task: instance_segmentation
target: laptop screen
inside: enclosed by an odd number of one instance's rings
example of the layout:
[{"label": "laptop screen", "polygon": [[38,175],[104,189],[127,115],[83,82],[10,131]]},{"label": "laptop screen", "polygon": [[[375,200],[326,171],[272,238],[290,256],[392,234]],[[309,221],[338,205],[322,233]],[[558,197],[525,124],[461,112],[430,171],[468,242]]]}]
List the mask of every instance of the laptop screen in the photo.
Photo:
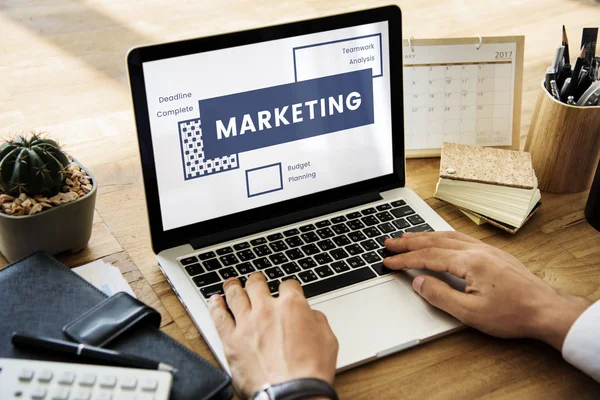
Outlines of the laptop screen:
[{"label": "laptop screen", "polygon": [[146,62],[142,63],[155,162],[157,184],[163,227],[165,231],[383,176],[393,174],[392,129],[388,40],[388,21],[380,22]]}]

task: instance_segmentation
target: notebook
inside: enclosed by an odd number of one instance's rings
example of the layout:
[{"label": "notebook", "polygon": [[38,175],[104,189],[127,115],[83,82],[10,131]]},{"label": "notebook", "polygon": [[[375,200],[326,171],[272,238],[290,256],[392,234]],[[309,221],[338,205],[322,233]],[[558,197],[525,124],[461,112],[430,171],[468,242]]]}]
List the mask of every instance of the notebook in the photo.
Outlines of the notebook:
[{"label": "notebook", "polygon": [[532,166],[530,153],[523,152],[450,143],[443,143],[440,165],[440,178],[437,185],[435,197],[455,205],[477,219],[482,219],[513,233],[520,228],[538,207],[541,197],[536,176]]},{"label": "notebook", "polygon": [[503,148],[519,149],[519,140],[522,88],[524,36],[482,37],[467,38],[415,39],[403,40],[403,61],[405,136],[407,157],[439,157],[442,142],[451,142],[472,145],[499,146]]},{"label": "notebook", "polygon": [[[104,300],[107,296],[55,259],[44,253],[37,253],[0,270],[0,342],[0,357],[32,359],[52,361],[76,362],[78,360],[51,353],[38,353],[13,347],[11,343],[11,335],[15,331],[69,340],[62,332],[62,327],[97,304]],[[179,370],[174,374],[173,387],[171,393],[171,400],[204,399],[228,399],[233,396],[229,387],[230,377],[157,328],[142,326],[127,332],[104,347],[167,363]]]}]

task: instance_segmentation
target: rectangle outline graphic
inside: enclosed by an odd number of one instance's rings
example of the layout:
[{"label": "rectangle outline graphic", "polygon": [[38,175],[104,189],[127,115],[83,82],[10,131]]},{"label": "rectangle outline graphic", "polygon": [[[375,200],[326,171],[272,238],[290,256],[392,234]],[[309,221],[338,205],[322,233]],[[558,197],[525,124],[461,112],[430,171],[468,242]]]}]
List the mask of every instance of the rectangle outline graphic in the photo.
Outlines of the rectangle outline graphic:
[{"label": "rectangle outline graphic", "polygon": [[[283,190],[283,182],[282,167],[282,163],[281,162],[277,163],[271,164],[246,170],[245,171],[246,182],[247,194],[248,198],[249,198],[270,193],[277,191]],[[262,169],[264,169],[273,167],[278,165],[279,169],[280,187],[278,188],[258,193],[250,194],[249,182],[247,173]]]}]

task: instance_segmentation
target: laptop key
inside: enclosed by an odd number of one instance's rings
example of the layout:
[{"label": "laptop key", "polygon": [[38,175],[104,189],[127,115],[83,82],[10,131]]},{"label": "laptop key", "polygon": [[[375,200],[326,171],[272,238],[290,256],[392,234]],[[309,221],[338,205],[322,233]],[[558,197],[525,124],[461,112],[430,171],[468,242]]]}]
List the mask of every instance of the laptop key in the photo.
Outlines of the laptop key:
[{"label": "laptop key", "polygon": [[214,258],[215,259],[210,259],[204,262],[203,263],[204,268],[208,271],[213,271],[221,268],[222,266],[218,259]]},{"label": "laptop key", "polygon": [[316,262],[312,259],[313,258],[308,257],[298,261],[299,266],[303,269],[305,270],[313,268],[317,266]]},{"label": "laptop key", "polygon": [[248,262],[244,262],[239,264],[236,267],[240,274],[243,275],[247,275],[257,270]]},{"label": "laptop key", "polygon": [[425,221],[417,214],[405,218],[413,225],[419,225],[424,223]]},{"label": "laptop key", "polygon": [[369,208],[362,210],[362,214],[365,215],[369,215],[373,214],[377,212],[376,209],[371,207],[372,208]]},{"label": "laptop key", "polygon": [[380,222],[375,216],[371,215],[361,218],[361,221],[367,226],[371,226],[379,224]]},{"label": "laptop key", "polygon": [[394,216],[388,212],[386,210],[385,212],[381,212],[375,215],[381,222],[386,222],[394,220]]},{"label": "laptop key", "polygon": [[315,226],[311,224],[302,226],[299,228],[301,232],[308,232],[314,230],[315,230]]},{"label": "laptop key", "polygon": [[333,270],[332,270],[327,266],[322,266],[320,267],[314,269],[316,270],[314,270],[317,275],[322,278],[328,277],[334,274]]},{"label": "laptop key", "polygon": [[246,249],[236,253],[238,257],[241,261],[246,261],[251,260],[256,258],[256,256],[252,251],[251,249]]},{"label": "laptop key", "polygon": [[232,247],[228,247],[230,246],[222,248],[216,250],[217,255],[223,255],[228,254],[233,252],[233,251]]},{"label": "laptop key", "polygon": [[392,238],[401,238],[404,231],[397,231],[393,233],[391,235]]},{"label": "laptop key", "polygon": [[394,272],[393,270],[389,269],[386,267],[380,262],[371,266],[377,273],[379,275],[385,275]]},{"label": "laptop key", "polygon": [[402,206],[406,204],[404,200],[398,200],[393,202],[392,201],[391,206],[395,208],[398,207]]},{"label": "laptop key", "polygon": [[270,281],[267,283],[271,294],[272,294],[278,291],[279,284],[280,284],[279,280],[275,279],[275,280]]},{"label": "laptop key", "polygon": [[342,216],[338,216],[331,219],[331,222],[334,224],[338,224],[342,222],[346,221],[346,217]]},{"label": "laptop key", "polygon": [[340,273],[345,272],[350,270],[350,268],[346,263],[345,261],[341,260],[330,264],[330,266],[336,273]]},{"label": "laptop key", "polygon": [[348,234],[348,237],[354,242],[358,242],[366,239],[365,235],[360,231],[356,231]]},{"label": "laptop key", "polygon": [[194,276],[200,274],[204,272],[204,270],[200,264],[196,263],[194,264],[192,264],[185,267],[185,269],[190,276]]},{"label": "laptop key", "polygon": [[387,222],[378,226],[379,230],[384,233],[388,233],[396,230],[396,229],[391,223]]},{"label": "laptop key", "polygon": [[272,253],[271,249],[266,245],[259,245],[261,246],[254,247],[254,251],[259,257],[263,257]]},{"label": "laptop key", "polygon": [[372,238],[381,235],[381,232],[376,228],[378,227],[370,227],[363,229],[362,233],[363,232],[368,238]]},{"label": "laptop key", "polygon": [[201,288],[200,291],[205,298],[207,299],[211,297],[211,296],[215,294],[224,295],[223,287],[222,286],[222,282],[217,284]]},{"label": "laptop key", "polygon": [[191,257],[184,258],[179,260],[182,265],[188,265],[194,263],[196,263],[198,260],[196,256],[189,256]]},{"label": "laptop key", "polygon": [[431,226],[427,224],[422,224],[424,225],[421,225],[406,229],[405,232],[433,232],[434,230]]},{"label": "laptop key", "polygon": [[291,274],[296,273],[301,271],[301,269],[297,264],[296,262],[288,262],[290,263],[286,263],[281,266],[281,267],[287,275]]},{"label": "laptop key", "polygon": [[346,246],[345,249],[350,255],[357,255],[362,253],[365,251],[357,244],[351,244],[353,245]]},{"label": "laptop key", "polygon": [[330,253],[331,256],[336,260],[340,260],[348,257],[349,256],[347,252],[343,249],[341,248],[337,248],[339,249],[332,250]]},{"label": "laptop key", "polygon": [[210,272],[200,275],[196,276],[192,278],[196,286],[200,287],[208,285],[214,283],[218,282],[221,280],[217,274],[216,272]]},{"label": "laptop key", "polygon": [[283,238],[283,235],[280,233],[276,233],[274,234],[268,235],[267,238],[268,241],[273,241],[278,240]]},{"label": "laptop key", "polygon": [[389,204],[385,203],[378,206],[375,208],[379,211],[383,211],[391,209],[393,207]]},{"label": "laptop key", "polygon": [[266,258],[263,257],[253,261],[253,264],[256,268],[261,270],[265,268],[270,267],[272,266],[271,262]]},{"label": "laptop key", "polygon": [[382,249],[377,250],[377,255],[378,253],[380,257],[383,258],[389,257],[394,255],[397,254],[390,251],[385,248],[384,248]]},{"label": "laptop key", "polygon": [[311,243],[320,240],[320,238],[313,232],[308,232],[300,235],[301,238],[307,243]]},{"label": "laptop key", "polygon": [[325,239],[330,238],[336,235],[330,228],[326,227],[318,230],[317,229],[317,234],[319,235],[321,239]]},{"label": "laptop key", "polygon": [[317,242],[317,246],[323,251],[327,251],[336,248],[336,246],[330,239],[326,239],[319,242]]},{"label": "laptop key", "polygon": [[360,257],[359,256],[355,256],[355,257],[348,258],[346,261],[353,269],[366,265],[365,261]]},{"label": "laptop key", "polygon": [[286,256],[291,260],[296,260],[300,258],[304,257],[304,256],[303,252],[299,249],[297,248],[293,248],[295,249],[291,249],[285,252]]},{"label": "laptop key", "polygon": [[293,235],[298,235],[300,233],[299,230],[294,228],[294,229],[287,230],[283,232],[283,235],[286,237],[295,236]]},{"label": "laptop key", "polygon": [[286,238],[285,241],[289,247],[297,247],[303,245],[304,243],[300,237],[298,236],[291,236],[293,237]]},{"label": "laptop key", "polygon": [[342,247],[346,245],[351,244],[351,242],[346,235],[341,235],[332,239],[334,243],[340,247]]},{"label": "laptop key", "polygon": [[240,282],[243,288],[244,286],[245,288],[245,285],[248,279],[246,276],[242,276],[238,277],[238,279]]},{"label": "laptop key", "polygon": [[239,275],[236,270],[232,267],[229,267],[219,270],[219,273],[224,280],[225,280],[231,277],[235,277]]},{"label": "laptop key", "polygon": [[266,239],[261,237],[262,238],[257,238],[250,241],[250,244],[254,246],[256,246],[264,244],[267,242]]},{"label": "laptop key", "polygon": [[315,261],[320,265],[328,264],[329,263],[333,261],[333,260],[329,254],[327,253],[322,253],[314,256]]},{"label": "laptop key", "polygon": [[226,254],[228,255],[221,256],[220,259],[222,263],[224,266],[228,266],[233,265],[238,263],[239,261],[235,255],[233,254]]},{"label": "laptop key", "polygon": [[386,246],[385,245],[385,240],[389,238],[389,236],[387,235],[383,235],[373,239],[382,247]]},{"label": "laptop key", "polygon": [[282,264],[289,261],[287,257],[282,253],[275,253],[277,254],[270,255],[269,258],[274,265],[277,265]]},{"label": "laptop key", "polygon": [[312,271],[314,270],[309,270],[299,273],[298,275],[303,282],[306,283],[311,282],[318,279],[318,278],[314,272]]},{"label": "laptop key", "polygon": [[378,249],[380,246],[373,240],[371,238],[360,243],[363,248],[367,251]]},{"label": "laptop key", "polygon": [[290,275],[292,276],[287,276],[281,279],[282,282],[288,280],[292,279],[295,280],[301,284],[302,283],[299,279],[299,278],[294,275]]},{"label": "laptop key", "polygon": [[399,218],[407,216],[415,213],[415,212],[411,207],[407,206],[404,206],[391,210],[391,213],[397,218]]},{"label": "laptop key", "polygon": [[410,226],[410,224],[403,218],[399,219],[398,219],[392,222],[394,226],[398,227],[396,228],[399,229],[404,229]]},{"label": "laptop key", "polygon": [[337,235],[349,232],[350,230],[345,224],[341,223],[331,227],[331,228]]},{"label": "laptop key", "polygon": [[374,252],[372,251],[362,255],[363,259],[369,264],[371,264],[376,263],[381,261],[381,258]]},{"label": "laptop key", "polygon": [[357,230],[360,229],[365,228],[365,225],[359,220],[351,220],[346,223],[349,228],[353,230]]},{"label": "laptop key", "polygon": [[248,249],[250,246],[251,245],[247,242],[243,242],[241,243],[240,243],[233,245],[234,250],[238,251]]},{"label": "laptop key", "polygon": [[278,267],[274,267],[266,270],[265,271],[266,274],[268,278],[273,279],[279,278],[285,275],[283,271]]},{"label": "laptop key", "polygon": [[353,212],[346,215],[346,218],[351,220],[354,219],[361,217],[363,215],[359,212]]},{"label": "laptop key", "polygon": [[202,261],[208,260],[208,259],[216,257],[216,254],[212,251],[204,253],[198,255],[198,258]]},{"label": "laptop key", "polygon": [[316,223],[315,222],[315,226],[318,228],[321,228],[326,227],[331,225],[331,222],[328,220],[322,220],[324,221],[320,221]]},{"label": "laptop key", "polygon": [[270,246],[274,252],[280,252],[288,249],[288,246],[281,240],[280,240],[270,243]]},{"label": "laptop key", "polygon": [[302,247],[301,248],[304,252],[308,256],[316,254],[320,252],[319,248],[314,244],[310,244]]},{"label": "laptop key", "polygon": [[309,284],[307,284],[302,287],[306,298],[310,298],[325,293],[345,287],[368,280],[377,276],[370,268],[364,267],[356,270]]}]

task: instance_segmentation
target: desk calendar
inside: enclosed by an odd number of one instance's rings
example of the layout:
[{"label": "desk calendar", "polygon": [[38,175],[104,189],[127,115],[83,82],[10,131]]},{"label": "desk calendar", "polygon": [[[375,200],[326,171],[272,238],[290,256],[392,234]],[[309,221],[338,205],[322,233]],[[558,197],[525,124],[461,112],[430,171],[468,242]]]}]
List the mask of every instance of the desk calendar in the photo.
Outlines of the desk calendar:
[{"label": "desk calendar", "polygon": [[519,142],[523,65],[524,36],[506,37],[439,39],[406,39],[403,44],[403,61],[405,140],[407,157],[439,157],[442,141],[473,145],[493,146],[502,148],[519,149]]}]

